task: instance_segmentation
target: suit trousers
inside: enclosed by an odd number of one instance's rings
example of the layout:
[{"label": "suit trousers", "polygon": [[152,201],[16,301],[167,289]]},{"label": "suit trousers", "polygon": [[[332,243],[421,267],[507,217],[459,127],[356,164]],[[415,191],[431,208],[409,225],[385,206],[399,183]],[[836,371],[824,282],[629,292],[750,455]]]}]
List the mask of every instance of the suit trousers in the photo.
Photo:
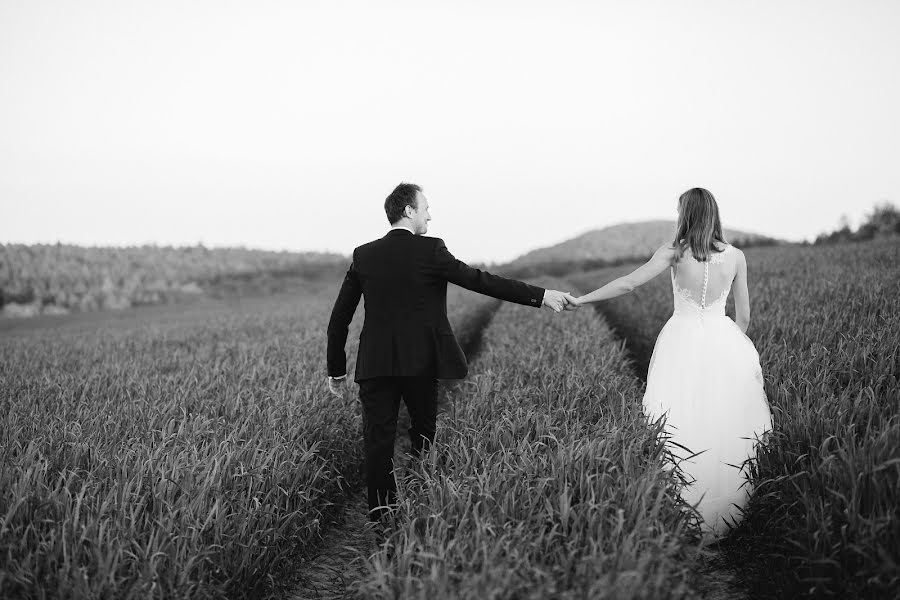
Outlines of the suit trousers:
[{"label": "suit trousers", "polygon": [[359,391],[364,417],[364,439],[369,515],[370,520],[379,520],[396,502],[396,484],[393,472],[393,459],[399,409],[401,398],[406,405],[411,423],[408,433],[411,441],[411,454],[416,458],[433,443],[436,426],[437,404],[437,379],[432,377],[413,377],[388,376],[359,380]]}]

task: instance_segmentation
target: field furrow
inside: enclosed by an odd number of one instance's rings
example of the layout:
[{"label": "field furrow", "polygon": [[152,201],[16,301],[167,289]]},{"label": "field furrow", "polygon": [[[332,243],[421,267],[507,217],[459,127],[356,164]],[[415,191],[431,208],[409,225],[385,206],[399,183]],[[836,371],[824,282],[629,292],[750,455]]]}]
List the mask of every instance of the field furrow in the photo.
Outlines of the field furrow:
[{"label": "field furrow", "polygon": [[439,427],[435,449],[423,464],[400,471],[401,497],[394,536],[370,561],[370,573],[359,589],[362,596],[376,598],[678,598],[690,596],[690,565],[696,554],[697,541],[688,513],[676,498],[674,474],[664,469],[664,449],[653,426],[648,426],[639,411],[640,381],[632,374],[623,346],[592,310],[560,315],[512,305],[503,305],[485,332],[482,351],[469,378],[455,390]]}]

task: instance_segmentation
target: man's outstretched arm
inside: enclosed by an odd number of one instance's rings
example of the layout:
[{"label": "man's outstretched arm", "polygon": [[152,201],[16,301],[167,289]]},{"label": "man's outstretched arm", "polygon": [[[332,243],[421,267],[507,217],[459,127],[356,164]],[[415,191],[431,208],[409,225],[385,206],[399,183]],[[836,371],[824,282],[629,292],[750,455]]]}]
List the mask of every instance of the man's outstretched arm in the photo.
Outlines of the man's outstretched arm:
[{"label": "man's outstretched arm", "polygon": [[343,281],[341,288],[333,308],[327,330],[327,369],[329,377],[342,377],[346,375],[346,355],[345,348],[349,327],[359,301],[362,291],[357,274],[354,269],[354,265],[352,262]]},{"label": "man's outstretched arm", "polygon": [[455,258],[449,251],[443,241],[437,238],[435,249],[435,264],[447,281],[476,292],[507,301],[535,307],[547,306],[558,312],[574,300],[570,295],[554,290],[548,290],[516,280],[504,278],[469,266]]}]

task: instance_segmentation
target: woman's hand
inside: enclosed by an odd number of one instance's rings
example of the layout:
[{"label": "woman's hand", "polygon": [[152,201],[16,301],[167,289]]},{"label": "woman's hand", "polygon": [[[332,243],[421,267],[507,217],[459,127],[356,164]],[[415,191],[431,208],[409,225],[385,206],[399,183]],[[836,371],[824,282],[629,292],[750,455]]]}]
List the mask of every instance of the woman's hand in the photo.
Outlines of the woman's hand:
[{"label": "woman's hand", "polygon": [[575,298],[570,296],[569,299],[569,303],[565,307],[565,311],[573,311],[577,310],[581,307],[583,303],[581,300],[582,297]]}]

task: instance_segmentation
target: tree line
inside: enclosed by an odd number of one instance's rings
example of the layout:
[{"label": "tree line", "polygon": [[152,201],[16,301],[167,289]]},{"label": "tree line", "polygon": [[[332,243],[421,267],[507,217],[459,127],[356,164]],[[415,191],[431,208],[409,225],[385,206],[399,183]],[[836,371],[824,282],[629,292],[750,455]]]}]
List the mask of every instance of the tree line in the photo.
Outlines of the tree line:
[{"label": "tree line", "polygon": [[179,247],[150,245],[127,247],[87,247],[65,244],[0,244],[0,306],[28,306],[31,312],[64,312],[70,310],[88,311],[164,302],[181,295],[201,293],[202,286],[229,278],[261,273],[289,274],[312,278],[333,272],[341,265],[345,266],[346,258],[336,254],[308,252],[304,253],[254,250],[243,248],[207,248],[203,246]]},{"label": "tree line", "polygon": [[814,244],[829,244],[852,241],[865,241],[880,237],[900,235],[900,210],[890,202],[884,202],[875,206],[858,228],[852,229],[846,216],[842,218],[837,230],[827,233],[823,233],[816,238]]}]

